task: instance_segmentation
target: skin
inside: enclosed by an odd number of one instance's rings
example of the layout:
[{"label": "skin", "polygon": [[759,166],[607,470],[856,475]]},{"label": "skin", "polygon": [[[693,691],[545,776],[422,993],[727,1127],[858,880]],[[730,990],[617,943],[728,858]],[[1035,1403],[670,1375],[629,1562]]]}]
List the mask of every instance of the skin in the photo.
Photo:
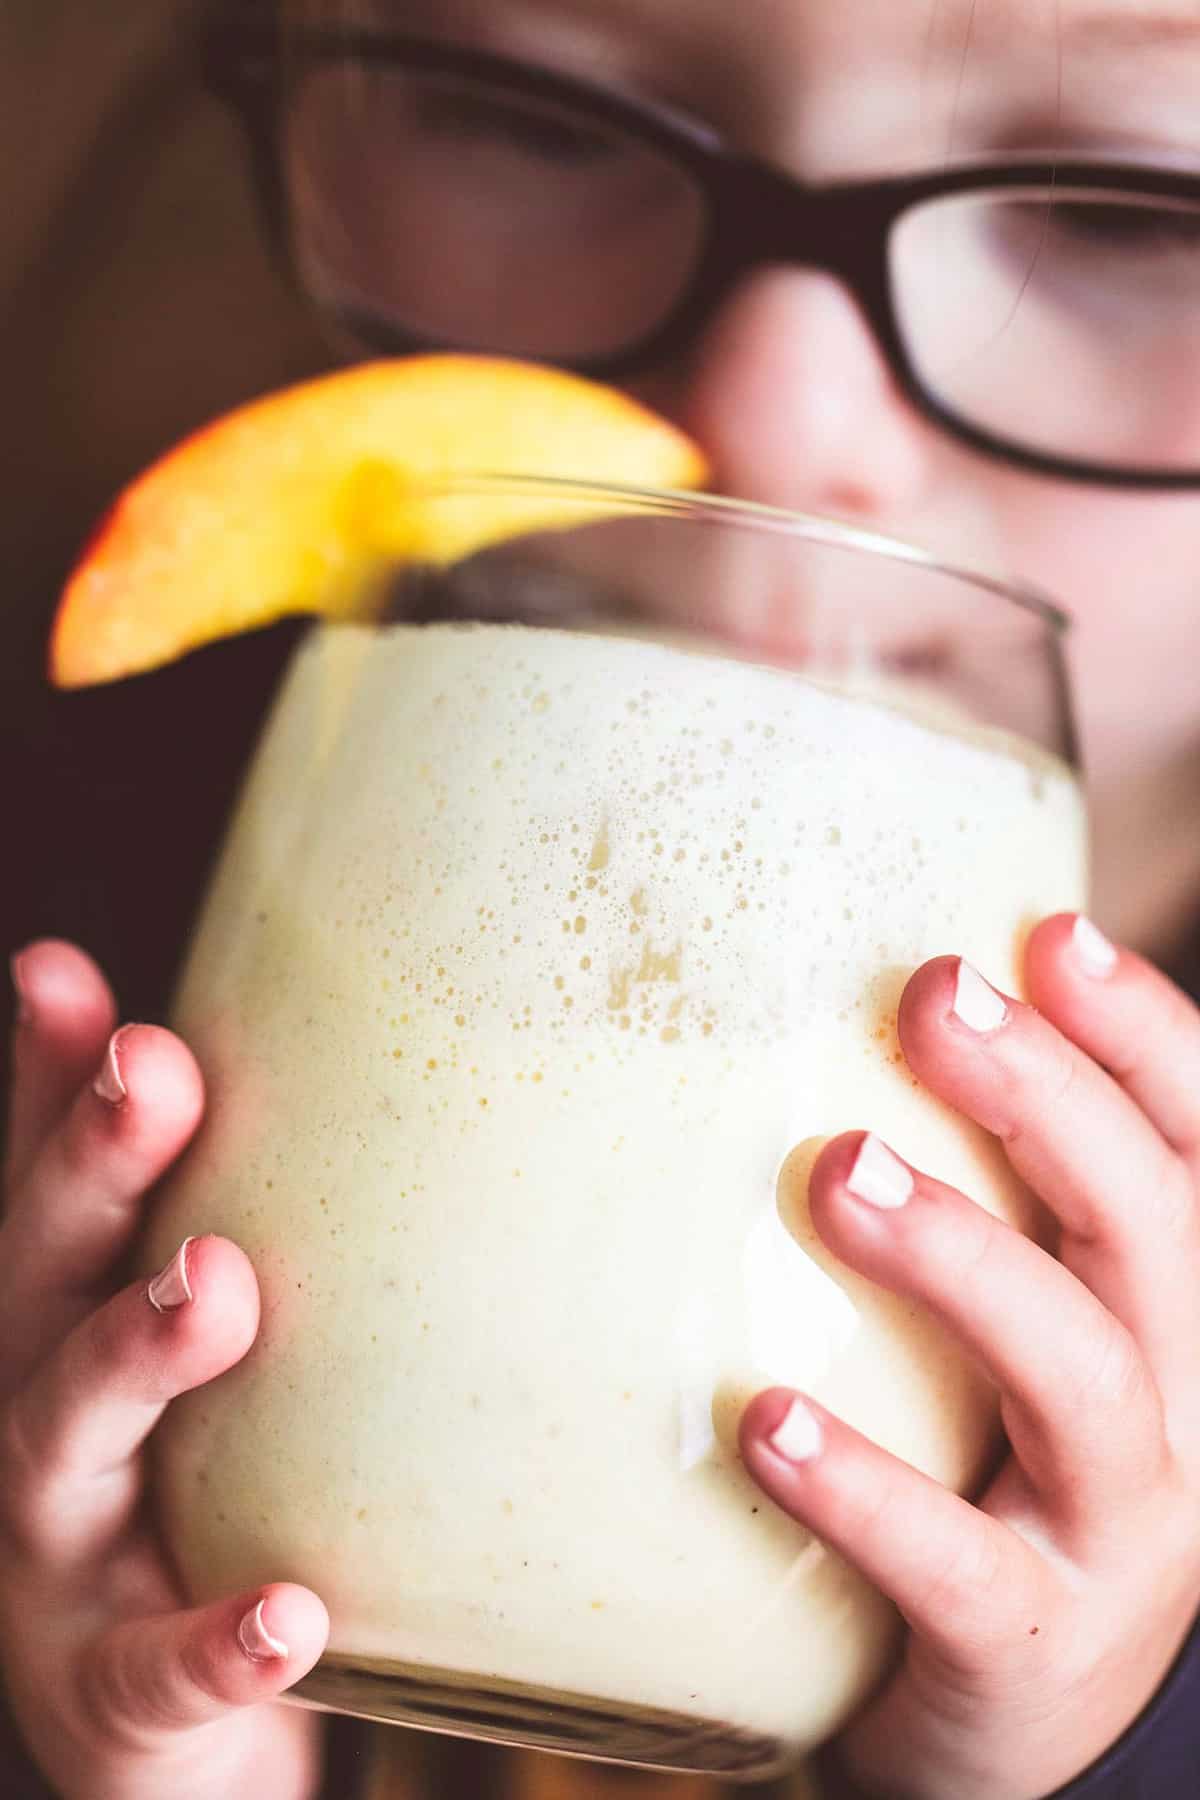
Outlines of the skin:
[{"label": "skin", "polygon": [[[1072,653],[1092,782],[1098,919],[1131,947],[1103,974],[1083,964],[1069,917],[1044,921],[1027,946],[1028,1006],[1010,998],[1004,1024],[980,1036],[953,1013],[959,966],[951,955],[914,973],[900,1012],[901,1047],[921,1083],[994,1134],[1060,1228],[1053,1257],[919,1171],[907,1205],[881,1212],[849,1189],[863,1133],[836,1138],[815,1166],[810,1195],[817,1230],[847,1266],[933,1310],[998,1384],[1010,1451],[984,1493],[952,1496],[814,1406],[821,1449],[797,1464],[771,1443],[794,1397],[774,1390],[750,1404],[740,1434],[746,1465],[776,1505],[823,1536],[895,1600],[910,1628],[901,1661],[838,1742],[840,1764],[866,1792],[906,1800],[1022,1800],[1052,1791],[1102,1755],[1156,1692],[1200,1604],[1200,1403],[1195,1394],[1200,1266],[1200,1015],[1151,963],[1172,955],[1200,896],[1195,813],[1200,739],[1194,696],[1200,498],[1125,497],[1032,478],[963,450],[920,419],[896,391],[852,302],[829,279],[789,267],[750,279],[684,362],[647,377],[640,390],[702,440],[726,492],[849,517],[969,561],[1015,569],[1059,594],[1080,620]],[[138,1285],[108,1298],[144,1215],[147,1191],[195,1130],[204,1107],[199,1072],[179,1040],[148,1025],[127,1028],[115,1047],[124,1097],[94,1091],[117,1014],[98,969],[71,946],[41,942],[21,954],[7,1206],[0,1234],[0,1458],[0,1654],[18,1718],[36,1755],[65,1796],[131,1800],[167,1791],[298,1800],[315,1785],[315,1724],[304,1714],[266,1705],[319,1656],[327,1623],[316,1595],[278,1584],[190,1614],[139,1510],[145,1443],[165,1403],[243,1356],[258,1323],[254,1274],[235,1246],[205,1238],[189,1249],[190,1302],[161,1316]],[[667,95],[709,116],[752,149],[816,180],[1051,140],[1200,163],[1194,107],[1200,35],[1151,35],[1151,5],[1111,0],[1099,36],[1082,37],[1083,0],[943,0],[939,7],[703,0],[582,0],[438,1],[439,29]],[[238,1643],[237,1623],[259,1603],[288,1656],[252,1662]]]}]

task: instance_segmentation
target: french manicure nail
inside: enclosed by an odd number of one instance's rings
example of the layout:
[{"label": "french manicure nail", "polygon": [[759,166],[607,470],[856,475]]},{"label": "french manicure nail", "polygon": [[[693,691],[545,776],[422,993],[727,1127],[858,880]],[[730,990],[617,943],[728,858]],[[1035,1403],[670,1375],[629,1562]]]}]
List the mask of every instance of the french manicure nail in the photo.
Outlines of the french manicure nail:
[{"label": "french manicure nail", "polygon": [[793,1399],[787,1414],[767,1440],[771,1448],[786,1461],[803,1464],[813,1459],[821,1450],[823,1439],[819,1422],[811,1410],[798,1399]]},{"label": "french manicure nail", "polygon": [[846,1183],[847,1190],[859,1199],[874,1207],[885,1210],[895,1210],[905,1205],[914,1192],[914,1181],[910,1170],[890,1149],[884,1142],[871,1133],[864,1138]]},{"label": "french manicure nail", "polygon": [[105,1103],[115,1108],[120,1106],[128,1099],[128,1091],[122,1075],[120,1063],[120,1041],[123,1033],[119,1030],[110,1037],[101,1067],[92,1084],[93,1092]]},{"label": "french manicure nail", "polygon": [[262,1600],[247,1613],[240,1622],[237,1634],[239,1644],[248,1658],[255,1662],[266,1662],[285,1659],[289,1656],[288,1646],[269,1632],[266,1626],[264,1616],[266,1601]]},{"label": "french manicure nail", "polygon": [[188,1278],[187,1253],[194,1238],[190,1236],[180,1245],[179,1249],[158,1275],[148,1284],[147,1295],[152,1306],[161,1314],[178,1310],[193,1300],[193,1292]]},{"label": "french manicure nail", "polygon": [[32,1017],[27,987],[23,970],[23,952],[17,952],[10,957],[10,971],[16,1001],[15,1022],[16,1026],[23,1026],[29,1023]]},{"label": "french manicure nail", "polygon": [[1093,977],[1103,978],[1112,974],[1120,958],[1116,948],[1100,930],[1084,915],[1077,915],[1072,930],[1072,943],[1077,960],[1084,972]]},{"label": "french manicure nail", "polygon": [[960,960],[953,1004],[953,1011],[960,1021],[973,1031],[982,1034],[987,1034],[996,1030],[1006,1022],[1009,1016],[1008,1009],[1001,995],[965,960]]}]

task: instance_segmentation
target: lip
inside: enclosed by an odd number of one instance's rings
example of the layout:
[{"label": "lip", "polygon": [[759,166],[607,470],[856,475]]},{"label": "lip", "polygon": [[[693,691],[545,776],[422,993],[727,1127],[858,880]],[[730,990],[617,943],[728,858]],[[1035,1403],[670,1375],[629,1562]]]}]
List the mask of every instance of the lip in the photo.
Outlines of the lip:
[{"label": "lip", "polygon": [[884,670],[909,679],[926,679],[942,677],[951,665],[953,658],[951,647],[943,641],[935,643],[911,646],[881,655],[879,663]]}]

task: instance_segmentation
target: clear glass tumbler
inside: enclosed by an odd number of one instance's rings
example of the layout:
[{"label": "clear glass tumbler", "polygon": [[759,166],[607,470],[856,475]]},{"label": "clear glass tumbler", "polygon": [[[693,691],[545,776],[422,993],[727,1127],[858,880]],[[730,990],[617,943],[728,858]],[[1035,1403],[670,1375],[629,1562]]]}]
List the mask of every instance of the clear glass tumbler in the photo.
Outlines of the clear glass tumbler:
[{"label": "clear glass tumbler", "polygon": [[1018,993],[1023,936],[1039,916],[1084,902],[1086,846],[1057,612],[1036,597],[849,528],[706,498],[483,479],[428,496],[446,542],[482,499],[511,515],[509,541],[456,562],[399,572],[376,624],[315,626],[296,652],[246,784],[189,959],[175,1015],[209,1082],[208,1120],[156,1210],[148,1267],[190,1233],[226,1232],[253,1257],[264,1300],[260,1339],[236,1370],[172,1407],[159,1435],[158,1496],[166,1537],[197,1600],[269,1577],[310,1583],[331,1608],[331,1646],[298,1695],[325,1708],[643,1765],[763,1777],[833,1733],[880,1675],[897,1639],[894,1611],[855,1571],[764,1501],[736,1453],[737,1413],[761,1386],[794,1384],[942,1483],[971,1491],[997,1447],[995,1395],[930,1318],[839,1265],[809,1222],[806,1176],[819,1143],[848,1127],[875,1128],[907,1156],[1032,1233],[1041,1220],[993,1141],[919,1088],[899,1052],[895,1011],[905,980],[929,956],[959,952]]}]

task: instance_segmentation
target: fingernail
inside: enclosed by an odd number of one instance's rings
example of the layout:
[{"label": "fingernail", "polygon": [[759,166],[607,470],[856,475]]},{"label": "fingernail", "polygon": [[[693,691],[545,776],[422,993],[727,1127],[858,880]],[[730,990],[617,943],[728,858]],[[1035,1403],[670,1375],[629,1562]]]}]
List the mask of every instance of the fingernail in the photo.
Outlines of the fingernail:
[{"label": "fingernail", "polygon": [[823,1440],[820,1425],[816,1417],[802,1401],[793,1398],[790,1408],[780,1424],[767,1440],[771,1448],[786,1461],[802,1464],[811,1460],[821,1451]]},{"label": "fingernail", "polygon": [[117,1031],[110,1038],[102,1065],[92,1084],[93,1091],[102,1101],[115,1108],[120,1106],[128,1099],[128,1091],[122,1076],[119,1057],[120,1043],[124,1031]]},{"label": "fingernail", "polygon": [[914,1182],[911,1172],[883,1141],[869,1133],[864,1139],[846,1182],[847,1190],[859,1199],[879,1209],[894,1210],[904,1206],[914,1193]]},{"label": "fingernail", "polygon": [[288,1645],[271,1635],[266,1626],[264,1616],[266,1601],[262,1600],[244,1616],[239,1625],[237,1635],[240,1646],[249,1659],[255,1662],[266,1662],[285,1659],[289,1656]]},{"label": "fingernail", "polygon": [[147,1292],[151,1305],[161,1314],[178,1310],[193,1300],[193,1292],[188,1279],[187,1252],[194,1238],[190,1236],[180,1245],[179,1249],[159,1274],[150,1281]]},{"label": "fingernail", "polygon": [[1075,920],[1072,931],[1072,941],[1076,959],[1086,974],[1097,978],[1103,978],[1113,974],[1119,959],[1119,952],[1103,933],[1084,915],[1078,915]]},{"label": "fingernail", "polygon": [[19,1027],[29,1023],[32,1015],[28,992],[23,969],[24,952],[17,952],[10,957],[10,970],[16,1001],[15,1024]]},{"label": "fingernail", "polygon": [[965,960],[960,960],[953,1004],[953,1011],[960,1021],[973,1031],[982,1034],[993,1032],[1005,1023],[1009,1017],[1008,1008],[1000,994]]}]

